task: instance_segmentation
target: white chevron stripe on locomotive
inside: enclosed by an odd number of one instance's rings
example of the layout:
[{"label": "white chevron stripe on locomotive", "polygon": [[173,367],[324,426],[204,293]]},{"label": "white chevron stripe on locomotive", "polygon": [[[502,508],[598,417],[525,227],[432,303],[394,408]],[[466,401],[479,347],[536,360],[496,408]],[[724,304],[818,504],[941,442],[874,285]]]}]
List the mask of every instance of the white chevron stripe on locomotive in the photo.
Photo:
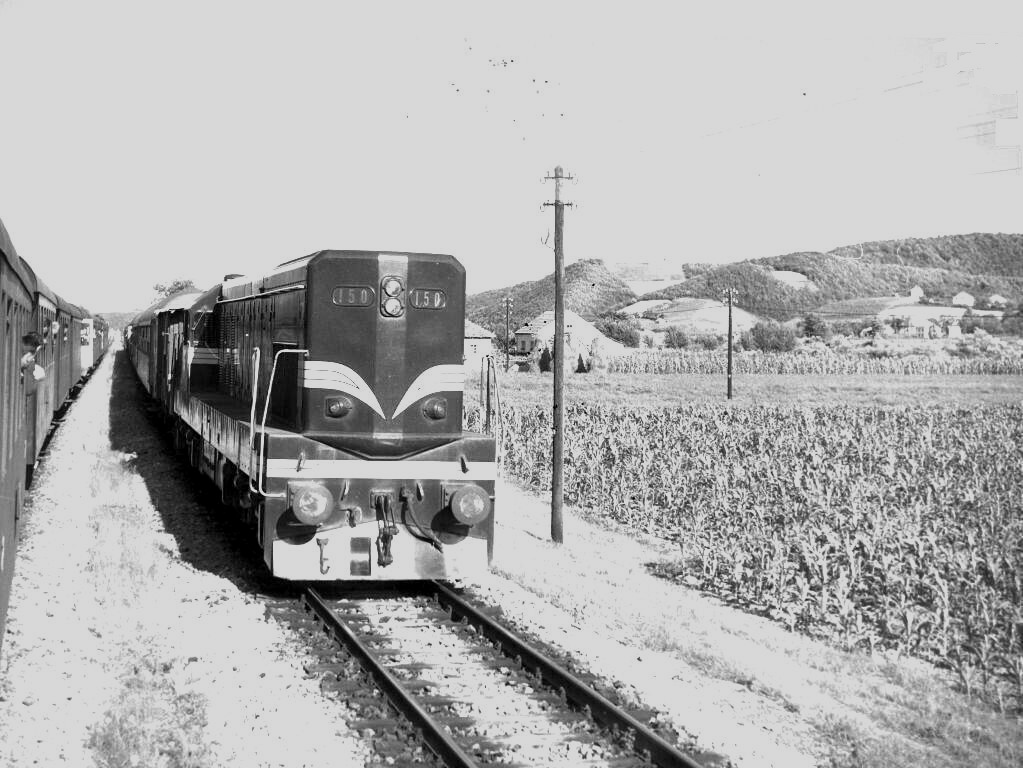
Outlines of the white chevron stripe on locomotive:
[{"label": "white chevron stripe on locomotive", "polygon": [[463,365],[438,365],[430,368],[420,374],[410,386],[399,403],[392,418],[395,418],[415,402],[429,394],[452,391],[460,392],[464,390],[464,380],[465,374]]},{"label": "white chevron stripe on locomotive", "polygon": [[378,399],[364,379],[355,371],[349,367],[335,362],[306,360],[304,364],[304,387],[339,391],[352,395],[373,409],[382,418],[386,418]]},{"label": "white chevron stripe on locomotive", "polygon": [[393,461],[313,459],[299,462],[294,459],[279,459],[269,458],[267,462],[265,477],[272,478],[360,479],[397,480],[451,480],[480,481],[495,480],[497,476],[497,467],[494,461],[467,461],[463,467],[461,461],[438,461],[434,460],[410,461]]},{"label": "white chevron stripe on locomotive", "polygon": [[[379,401],[369,386],[356,371],[340,363],[308,360],[304,364],[304,387],[340,391],[354,396],[371,407],[377,414],[386,419]],[[412,383],[402,398],[391,418],[394,419],[411,405],[427,395],[440,392],[464,392],[464,365],[436,365],[421,373]]]}]

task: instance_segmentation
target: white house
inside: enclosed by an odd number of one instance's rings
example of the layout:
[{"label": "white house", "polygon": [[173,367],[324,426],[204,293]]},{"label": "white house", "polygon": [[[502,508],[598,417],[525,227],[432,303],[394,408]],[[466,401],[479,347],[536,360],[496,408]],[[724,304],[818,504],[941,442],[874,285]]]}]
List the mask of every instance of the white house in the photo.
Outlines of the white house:
[{"label": "white house", "polygon": [[954,306],[973,307],[975,303],[975,298],[971,295],[965,292],[961,292],[952,297],[952,303]]},{"label": "white house", "polygon": [[[520,353],[531,353],[546,346],[553,349],[555,329],[554,310],[542,312],[543,313],[515,331],[515,350]],[[570,310],[565,310],[565,343],[567,347],[577,352],[588,350],[594,341],[609,347],[624,348],[620,344],[606,338],[589,322]]]},{"label": "white house", "polygon": [[883,322],[894,327],[894,320],[900,321],[902,335],[923,338],[933,338],[939,335],[951,335],[953,326],[959,332],[959,322],[967,310],[963,307],[955,307],[921,304],[907,304],[888,307],[877,314],[877,318]]},{"label": "white house", "polygon": [[1008,299],[1002,295],[996,294],[992,294],[988,299],[988,305],[992,307],[1000,307],[1004,308],[1008,303]]},{"label": "white house", "polygon": [[924,291],[919,285],[915,285],[910,291],[909,294],[910,298],[918,302],[924,297]]},{"label": "white house", "polygon": [[493,354],[495,334],[469,320],[465,320],[464,342],[463,353],[465,366],[478,366],[481,359],[489,354]]}]

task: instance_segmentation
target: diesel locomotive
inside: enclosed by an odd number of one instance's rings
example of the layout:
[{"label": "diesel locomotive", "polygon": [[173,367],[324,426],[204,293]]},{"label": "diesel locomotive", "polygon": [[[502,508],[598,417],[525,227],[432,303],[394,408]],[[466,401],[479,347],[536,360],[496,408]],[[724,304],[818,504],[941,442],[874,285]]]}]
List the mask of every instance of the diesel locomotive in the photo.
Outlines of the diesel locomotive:
[{"label": "diesel locomotive", "polygon": [[26,491],[49,432],[51,423],[99,360],[109,344],[108,326],[104,320],[61,298],[44,283],[25,259],[18,254],[4,225],[0,220],[0,311],[3,315],[0,343],[0,637],[2,641],[13,573],[19,524]]},{"label": "diesel locomotive", "polygon": [[179,295],[155,304],[131,321],[125,344],[143,387],[159,405],[189,463],[215,483],[223,502],[244,511],[273,576],[295,580],[369,580],[460,579],[487,569],[493,552],[496,449],[494,436],[463,431],[465,271],[454,257],[439,254],[328,250],[290,261],[259,277],[230,276],[204,293]]}]

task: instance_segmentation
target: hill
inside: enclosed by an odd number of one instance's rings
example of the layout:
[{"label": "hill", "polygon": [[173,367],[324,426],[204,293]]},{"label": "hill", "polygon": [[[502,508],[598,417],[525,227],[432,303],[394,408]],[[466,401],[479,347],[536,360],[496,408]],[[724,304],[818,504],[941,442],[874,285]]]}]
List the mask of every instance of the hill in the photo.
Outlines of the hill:
[{"label": "hill", "polygon": [[[539,280],[521,283],[508,288],[488,291],[467,297],[466,315],[468,319],[502,336],[505,328],[505,297],[512,299],[510,328],[512,332],[545,311],[553,309],[555,300],[554,278],[553,274]],[[636,295],[623,280],[610,272],[602,260],[583,260],[567,265],[565,271],[565,307],[589,320],[614,308],[635,301]]]},{"label": "hill", "polygon": [[[974,234],[923,239],[877,242],[839,248],[827,253],[802,252],[723,265],[702,271],[684,282],[640,297],[645,300],[689,297],[719,299],[729,287],[735,290],[736,305],[755,314],[783,320],[799,316],[832,302],[856,298],[905,295],[918,284],[928,297],[948,299],[962,290],[980,298],[996,292],[1015,300],[1023,298],[1023,235]],[[799,273],[808,277],[807,287],[799,288],[772,275],[777,270]]]},{"label": "hill", "polygon": [[847,246],[832,250],[830,254],[864,259],[873,262],[915,267],[945,269],[961,272],[1009,277],[1023,277],[1023,234],[1007,234],[976,233],[932,238],[880,241],[864,243],[860,246]]},{"label": "hill", "polygon": [[[676,327],[693,334],[726,334],[728,326],[728,308],[723,302],[707,299],[683,298],[672,301],[669,305],[659,307],[654,310],[661,318],[657,325],[652,325],[651,329],[665,330],[669,327]],[[757,317],[736,307],[733,312],[733,326],[736,333],[751,327],[758,321]]]}]

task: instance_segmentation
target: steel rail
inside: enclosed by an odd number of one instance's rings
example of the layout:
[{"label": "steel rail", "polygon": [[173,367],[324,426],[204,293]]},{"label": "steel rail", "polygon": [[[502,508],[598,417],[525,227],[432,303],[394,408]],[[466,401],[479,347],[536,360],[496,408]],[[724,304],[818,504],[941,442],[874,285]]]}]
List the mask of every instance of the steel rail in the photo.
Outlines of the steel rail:
[{"label": "steel rail", "polygon": [[360,661],[370,673],[395,708],[419,728],[427,745],[450,768],[479,768],[479,763],[462,749],[401,684],[397,677],[387,670],[371,651],[355,634],[327,605],[314,588],[308,588],[302,598],[323,622],[329,633]]},{"label": "steel rail", "polygon": [[606,727],[633,733],[636,752],[648,755],[652,763],[661,768],[703,768],[700,764],[674,747],[646,726],[584,683],[562,667],[531,647],[524,641],[467,602],[445,585],[438,582],[431,582],[430,586],[435,592],[437,599],[451,610],[453,619],[464,618],[482,632],[485,637],[500,644],[506,655],[518,659],[523,666],[540,675],[549,685],[564,690],[566,698],[578,706],[588,708],[592,717]]}]

